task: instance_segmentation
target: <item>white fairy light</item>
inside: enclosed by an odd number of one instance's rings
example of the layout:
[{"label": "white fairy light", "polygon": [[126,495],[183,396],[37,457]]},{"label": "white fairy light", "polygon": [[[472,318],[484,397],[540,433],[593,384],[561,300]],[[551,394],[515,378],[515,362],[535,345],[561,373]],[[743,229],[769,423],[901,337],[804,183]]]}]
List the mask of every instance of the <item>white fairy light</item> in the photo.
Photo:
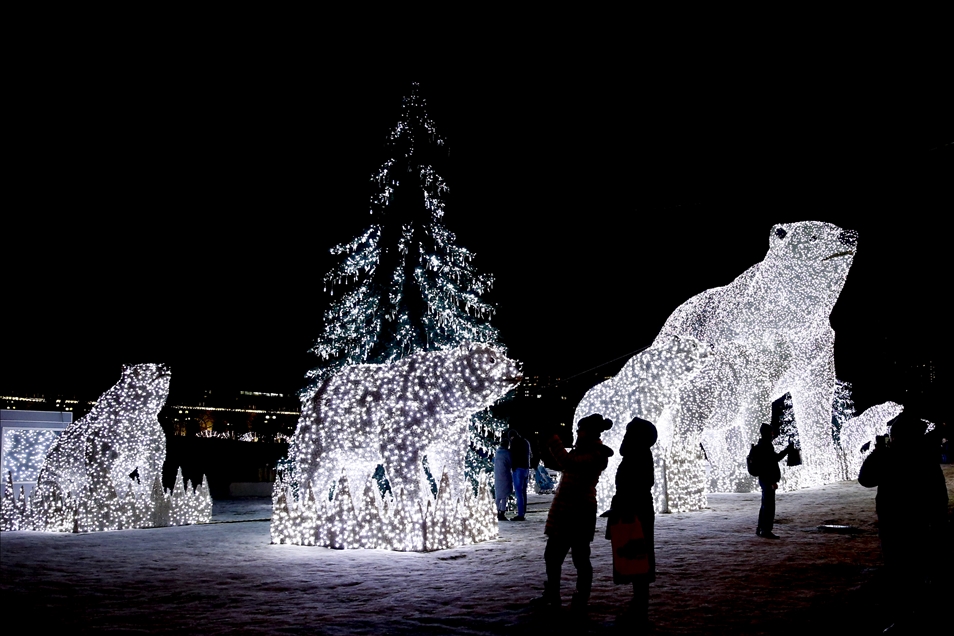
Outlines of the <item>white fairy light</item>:
[{"label": "white fairy light", "polygon": [[887,423],[899,415],[903,410],[902,406],[893,402],[887,402],[869,408],[860,415],[850,419],[842,426],[840,433],[840,445],[843,451],[844,473],[849,477],[857,478],[861,465],[868,454],[874,449],[876,436],[888,434],[889,430]]},{"label": "white fairy light", "polygon": [[[613,427],[602,435],[602,442],[616,451],[604,474],[614,475],[622,458],[618,451],[625,432],[625,427],[635,416],[658,424],[665,409],[677,402],[679,389],[708,363],[712,354],[709,346],[691,336],[666,338],[630,359],[616,376],[599,384],[588,391],[575,410],[574,423],[595,412],[613,421]],[[615,484],[613,479],[601,479],[596,487],[600,511],[607,509],[615,491]],[[671,441],[671,430],[659,426],[660,439],[653,448],[668,447]],[[656,479],[655,493],[658,502],[660,481]]]},{"label": "white fairy light", "polygon": [[[194,489],[183,484],[180,470],[174,489],[166,494],[161,485],[161,472],[165,457],[165,437],[156,416],[168,397],[170,374],[166,365],[142,364],[124,367],[121,380],[100,397],[89,414],[70,425],[54,443],[45,457],[30,501],[18,506],[17,528],[45,531],[95,531],[208,522],[211,517],[211,498],[205,483]],[[10,509],[4,489],[4,510]],[[14,529],[5,520],[3,529]]]},{"label": "white fairy light", "polygon": [[[371,176],[370,227],[353,239],[330,249],[337,262],[323,278],[323,289],[334,297],[323,315],[323,328],[311,351],[321,359],[319,366],[308,372],[309,385],[304,391],[314,393],[324,380],[348,365],[389,363],[421,351],[443,350],[466,342],[478,342],[500,347],[498,330],[489,323],[497,309],[483,297],[493,288],[494,276],[476,270],[473,253],[461,245],[443,221],[450,209],[450,186],[443,171],[449,167],[449,142],[438,133],[417,82],[402,101],[400,116],[386,140],[386,159]],[[499,436],[507,425],[484,410],[474,414],[469,424],[470,438],[465,470],[474,490],[480,473],[492,471],[492,458]],[[362,486],[352,480],[352,489]],[[436,467],[433,479],[440,480]]]},{"label": "white fairy light", "polygon": [[44,458],[48,450],[62,431],[54,429],[3,428],[3,459],[2,464],[6,472],[12,473],[12,481],[17,482],[35,482],[39,473]]},{"label": "white fairy light", "polygon": [[[856,476],[848,473],[844,453],[832,434],[832,411],[835,382],[833,346],[835,337],[828,318],[843,287],[857,247],[857,233],[826,223],[810,221],[773,226],[766,257],[726,286],[708,290],[684,302],[668,319],[650,349],[640,356],[672,347],[672,337],[692,337],[713,348],[707,364],[676,387],[675,395],[654,404],[648,415],[633,413],[656,423],[660,437],[653,450],[656,467],[655,503],[658,511],[696,510],[706,506],[706,491],[752,492],[757,486],[743,464],[749,445],[757,440],[760,424],[771,420],[771,403],[787,393],[791,393],[803,464],[785,470],[790,487],[815,485]],[[633,377],[610,380],[628,386],[622,393],[644,391],[660,382],[647,372],[639,372]],[[613,420],[613,405],[588,405],[585,411],[600,412]],[[601,489],[600,508],[606,508],[615,485],[608,483]],[[583,399],[596,400],[601,384]],[[889,410],[873,412],[872,417],[885,418]],[[628,420],[622,418],[614,423],[624,427]],[[576,420],[585,415],[578,407]],[[851,436],[851,419],[845,425]]]},{"label": "white fairy light", "polygon": [[[464,470],[470,416],[494,402],[522,379],[516,364],[495,347],[479,344],[468,344],[446,350],[418,353],[387,364],[349,365],[326,380],[312,395],[303,398],[302,414],[290,449],[295,468],[291,479],[299,485],[295,494],[282,478],[275,482],[272,543],[311,544],[340,548],[380,548],[405,551],[437,550],[496,537],[496,517],[485,478],[481,480],[476,497],[466,478]],[[383,466],[393,494],[383,499],[373,475],[378,464]],[[423,469],[425,458],[440,484],[435,500]]]}]

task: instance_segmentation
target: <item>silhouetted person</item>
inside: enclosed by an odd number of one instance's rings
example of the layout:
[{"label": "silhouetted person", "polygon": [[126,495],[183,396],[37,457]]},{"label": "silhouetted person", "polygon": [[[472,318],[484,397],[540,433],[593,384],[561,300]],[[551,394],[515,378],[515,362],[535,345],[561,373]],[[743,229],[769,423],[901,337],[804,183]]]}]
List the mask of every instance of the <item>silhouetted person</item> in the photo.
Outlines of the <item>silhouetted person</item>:
[{"label": "silhouetted person", "polygon": [[531,461],[531,450],[529,442],[515,430],[510,429],[510,453],[513,478],[513,486],[516,494],[517,516],[513,517],[512,521],[525,521],[527,501],[527,490]]},{"label": "silhouetted person", "polygon": [[534,476],[536,482],[537,492],[540,494],[549,494],[553,492],[555,485],[542,460],[538,460],[537,468],[535,469]]},{"label": "silhouetted person", "polygon": [[[649,584],[655,580],[654,527],[654,507],[651,490],[654,483],[654,467],[651,448],[657,439],[657,429],[652,423],[635,417],[627,426],[619,451],[622,459],[615,476],[616,492],[612,500],[607,526],[606,538],[611,539],[611,532],[622,530],[626,524],[632,524],[634,517],[640,521],[643,537],[642,541],[633,540],[619,550],[614,552],[614,584],[632,583],[633,597],[630,608],[620,618],[620,624],[630,625],[637,630],[644,630],[648,625]],[[616,566],[620,552],[629,553],[635,560],[648,560],[646,572],[626,573]],[[637,569],[630,564],[627,570]]]},{"label": "silhouetted person", "polygon": [[890,423],[890,443],[883,435],[877,438],[875,448],[863,463],[858,478],[860,484],[867,487],[877,487],[876,508],[886,574],[895,595],[892,605],[895,609],[894,623],[884,632],[892,633],[909,626],[913,620],[916,600],[923,597],[932,572],[931,567],[943,547],[941,542],[946,521],[948,497],[944,477],[933,448],[928,446],[925,437],[926,424],[914,415],[904,412]]},{"label": "silhouetted person", "polygon": [[775,497],[781,475],[778,463],[783,458],[789,454],[794,447],[792,443],[780,452],[776,453],[772,444],[773,432],[771,425],[763,423],[760,427],[760,438],[755,448],[756,455],[755,459],[758,467],[758,479],[762,495],[757,527],[756,532],[757,536],[772,539],[780,538],[773,533],[776,505]]},{"label": "silhouetted person", "polygon": [[510,443],[509,436],[505,433],[502,437],[494,458],[494,476],[495,500],[498,513],[498,520],[507,521],[505,514],[508,504],[508,500],[513,488],[511,462],[511,457],[509,449]]},{"label": "silhouetted person", "polygon": [[560,581],[563,563],[568,552],[572,552],[572,562],[577,571],[577,586],[572,599],[571,610],[577,618],[584,618],[592,584],[592,567],[590,561],[590,544],[594,537],[597,511],[596,486],[600,475],[607,465],[614,451],[601,443],[600,434],[612,427],[612,422],[599,415],[591,415],[578,422],[576,444],[572,450],[567,452],[558,436],[554,435],[549,442],[549,448],[556,466],[563,472],[551,505],[546,523],[545,533],[548,537],[544,555],[547,578],[543,598],[536,600],[537,604],[556,608],[560,608]]}]

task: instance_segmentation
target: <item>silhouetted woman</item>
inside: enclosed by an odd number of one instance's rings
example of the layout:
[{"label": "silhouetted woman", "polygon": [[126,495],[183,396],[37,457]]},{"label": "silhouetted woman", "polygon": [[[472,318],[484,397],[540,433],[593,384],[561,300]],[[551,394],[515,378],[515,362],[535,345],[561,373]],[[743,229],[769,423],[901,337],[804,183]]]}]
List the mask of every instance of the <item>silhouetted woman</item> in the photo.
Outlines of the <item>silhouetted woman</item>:
[{"label": "silhouetted woman", "polygon": [[649,584],[655,580],[654,527],[654,507],[651,489],[654,483],[654,468],[651,448],[657,439],[657,431],[653,423],[635,417],[626,427],[626,432],[619,451],[622,459],[615,476],[616,492],[612,500],[607,527],[606,538],[611,539],[611,534],[620,532],[631,533],[634,519],[638,519],[642,532],[642,539],[630,539],[628,534],[622,545],[618,536],[614,543],[614,583],[621,584],[631,583],[633,587],[633,598],[630,608],[619,618],[622,622],[643,630],[648,624]]}]

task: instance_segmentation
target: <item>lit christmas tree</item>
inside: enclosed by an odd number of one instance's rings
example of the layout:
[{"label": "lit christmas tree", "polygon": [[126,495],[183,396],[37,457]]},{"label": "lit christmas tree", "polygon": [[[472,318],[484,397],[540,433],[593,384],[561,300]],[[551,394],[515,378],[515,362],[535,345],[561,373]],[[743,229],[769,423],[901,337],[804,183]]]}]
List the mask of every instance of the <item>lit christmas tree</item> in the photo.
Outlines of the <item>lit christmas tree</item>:
[{"label": "lit christmas tree", "polygon": [[[372,177],[371,226],[357,237],[331,249],[341,260],[324,278],[325,288],[335,299],[324,315],[324,330],[311,349],[324,362],[308,373],[310,383],[303,396],[313,395],[323,381],[347,364],[391,362],[420,351],[446,349],[466,341],[499,345],[497,330],[488,323],[495,309],[481,298],[492,288],[493,276],[478,273],[471,264],[473,253],[455,243],[457,237],[442,223],[450,198],[450,186],[442,174],[449,163],[450,149],[448,141],[438,133],[416,83],[403,101],[400,118],[387,139],[388,158]],[[476,489],[478,471],[492,471],[492,452],[505,425],[485,411],[474,416],[470,427],[472,448],[467,457],[467,474]]]}]

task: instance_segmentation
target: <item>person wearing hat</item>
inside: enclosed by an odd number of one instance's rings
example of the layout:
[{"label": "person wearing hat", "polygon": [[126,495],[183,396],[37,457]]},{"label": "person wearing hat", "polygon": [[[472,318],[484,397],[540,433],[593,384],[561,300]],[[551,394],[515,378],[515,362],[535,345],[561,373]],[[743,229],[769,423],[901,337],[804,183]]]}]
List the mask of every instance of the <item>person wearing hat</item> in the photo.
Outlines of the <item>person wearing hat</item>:
[{"label": "person wearing hat", "polygon": [[[622,459],[615,476],[616,491],[611,503],[611,510],[602,516],[608,516],[606,538],[613,540],[613,533],[622,527],[614,524],[632,524],[634,517],[638,520],[642,538],[633,540],[627,537],[629,545],[617,552],[614,541],[614,584],[633,584],[633,599],[627,611],[619,617],[619,627],[627,626],[644,631],[648,629],[649,584],[655,580],[654,526],[655,513],[652,492],[654,481],[654,463],[651,448],[657,440],[657,430],[653,423],[636,416],[628,425],[619,449]],[[645,560],[645,568],[631,568],[629,572],[617,567],[617,557]],[[629,555],[622,554],[625,549],[634,550]]]},{"label": "person wearing hat", "polygon": [[549,440],[548,446],[555,464],[563,472],[546,521],[545,532],[548,538],[544,556],[547,577],[543,598],[536,600],[539,605],[560,608],[560,581],[563,564],[568,553],[572,554],[572,562],[577,571],[576,592],[572,596],[571,610],[577,617],[584,618],[591,589],[593,572],[590,560],[590,544],[594,537],[597,511],[596,484],[614,451],[600,442],[601,433],[612,428],[612,422],[595,413],[578,422],[576,445],[567,453],[559,436],[555,435]]},{"label": "person wearing hat", "polygon": [[917,633],[918,621],[931,622],[929,603],[924,600],[930,597],[928,583],[941,573],[936,571],[937,555],[945,552],[943,535],[947,522],[948,495],[943,473],[934,454],[936,448],[927,445],[926,422],[906,409],[890,423],[890,441],[883,436],[877,436],[875,447],[862,464],[858,478],[860,485],[867,487],[877,487],[876,510],[884,563],[891,596],[894,623],[883,633]]},{"label": "person wearing hat", "polygon": [[773,431],[771,424],[763,423],[760,427],[760,438],[755,448],[755,459],[758,466],[758,480],[762,495],[756,535],[763,538],[778,539],[777,535],[773,533],[775,514],[775,496],[781,476],[781,472],[778,463],[792,451],[794,445],[790,442],[788,446],[777,454],[772,443]]}]

